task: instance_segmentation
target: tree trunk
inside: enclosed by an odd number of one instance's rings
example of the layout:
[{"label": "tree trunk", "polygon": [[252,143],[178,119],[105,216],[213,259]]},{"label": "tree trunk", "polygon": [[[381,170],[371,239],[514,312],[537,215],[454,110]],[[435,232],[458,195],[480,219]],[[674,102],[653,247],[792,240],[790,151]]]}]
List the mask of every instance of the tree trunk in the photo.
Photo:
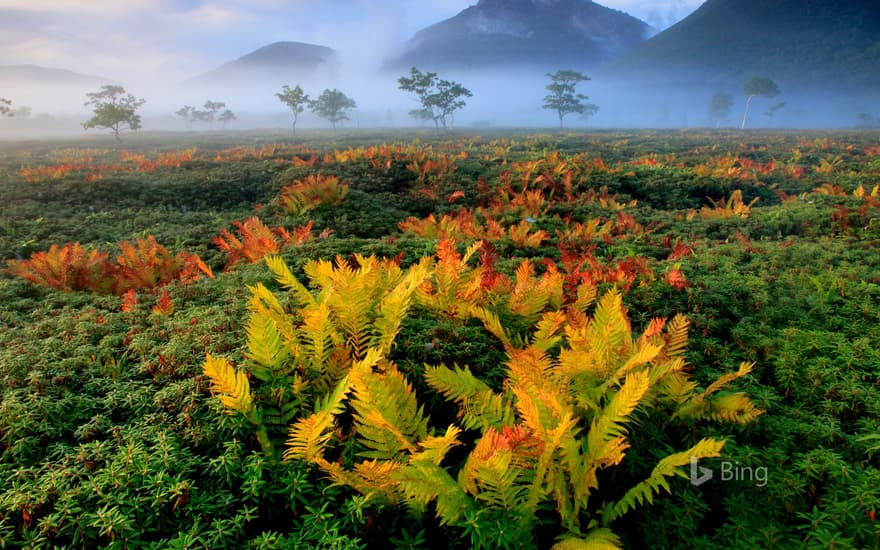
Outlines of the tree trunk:
[{"label": "tree trunk", "polygon": [[564,129],[564,123],[563,118],[564,116],[562,112],[558,112],[558,114],[559,119],[560,129]]},{"label": "tree trunk", "polygon": [[746,108],[742,122],[741,129],[745,129],[747,121],[748,113],[749,115],[750,104],[755,95],[750,95],[747,100],[747,103]]}]

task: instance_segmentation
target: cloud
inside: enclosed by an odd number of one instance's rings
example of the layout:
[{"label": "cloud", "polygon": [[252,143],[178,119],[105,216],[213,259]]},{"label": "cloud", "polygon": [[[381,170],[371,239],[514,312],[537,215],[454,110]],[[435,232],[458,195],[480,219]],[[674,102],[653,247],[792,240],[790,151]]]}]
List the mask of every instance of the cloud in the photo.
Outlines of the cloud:
[{"label": "cloud", "polygon": [[[64,68],[87,74],[99,74],[125,82],[149,81],[159,74],[171,79],[186,79],[275,41],[287,40],[317,43],[335,48],[347,59],[366,69],[379,63],[384,54],[425,26],[441,21],[474,4],[475,0],[262,0],[0,0],[0,38],[6,46],[0,52],[0,65],[35,64]],[[678,20],[700,4],[699,0],[607,0],[601,3],[644,19],[656,27],[663,28]]]}]

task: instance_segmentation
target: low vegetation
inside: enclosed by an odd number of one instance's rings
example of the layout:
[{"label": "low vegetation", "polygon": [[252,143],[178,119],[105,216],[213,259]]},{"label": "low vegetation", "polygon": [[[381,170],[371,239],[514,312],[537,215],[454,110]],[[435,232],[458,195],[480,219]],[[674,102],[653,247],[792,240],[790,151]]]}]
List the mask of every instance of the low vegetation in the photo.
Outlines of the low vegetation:
[{"label": "low vegetation", "polygon": [[880,452],[880,356],[875,345],[880,337],[880,149],[873,134],[664,133],[387,135],[339,132],[327,143],[320,133],[299,131],[296,145],[258,134],[245,146],[214,135],[208,142],[157,145],[148,134],[128,136],[124,147],[84,148],[81,143],[7,144],[0,151],[0,252],[6,263],[0,282],[0,383],[0,546],[35,548],[446,548],[456,540],[461,548],[872,548],[880,545]]}]

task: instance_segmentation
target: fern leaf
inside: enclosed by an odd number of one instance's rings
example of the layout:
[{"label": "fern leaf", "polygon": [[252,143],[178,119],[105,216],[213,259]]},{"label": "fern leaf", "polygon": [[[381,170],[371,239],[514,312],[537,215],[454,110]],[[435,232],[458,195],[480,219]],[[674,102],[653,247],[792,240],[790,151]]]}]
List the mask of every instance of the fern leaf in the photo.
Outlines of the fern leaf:
[{"label": "fern leaf", "polygon": [[623,548],[621,540],[610,529],[604,528],[595,528],[582,538],[568,537],[564,538],[552,546],[550,550],[619,550]]},{"label": "fern leaf", "polygon": [[459,403],[482,392],[492,390],[486,384],[474,376],[468,367],[460,368],[455,365],[454,370],[442,365],[435,367],[425,365],[425,379],[428,385],[446,397]]},{"label": "fern leaf", "polygon": [[373,372],[370,363],[375,365],[380,355],[377,349],[371,348],[365,361],[355,366],[351,371],[352,385],[354,396],[352,403],[359,439],[368,449],[360,454],[366,457],[384,459],[395,459],[405,451],[409,453],[417,452],[416,442],[426,439],[427,431],[427,419],[418,404],[413,390],[402,374],[391,364],[386,364],[384,373]]},{"label": "fern leaf", "polygon": [[510,337],[504,328],[497,314],[485,308],[476,306],[471,308],[470,313],[472,316],[482,321],[487,330],[499,339],[506,349],[514,348]]},{"label": "fern leaf", "polygon": [[746,395],[739,393],[734,394],[720,395],[711,401],[709,416],[714,420],[739,424],[747,424],[752,422],[765,411],[757,408]]},{"label": "fern leaf", "polygon": [[389,354],[395,338],[412,302],[413,295],[417,289],[428,276],[429,264],[425,262],[421,262],[409,270],[403,280],[382,299],[378,306],[379,315],[373,324],[374,330],[374,336],[371,343],[385,354]]},{"label": "fern leaf", "polygon": [[324,448],[332,436],[330,429],[334,424],[334,417],[344,411],[344,401],[351,389],[351,380],[346,376],[341,379],[336,385],[333,392],[317,403],[318,409],[314,414],[297,422],[290,428],[287,443],[287,448],[283,454],[283,460],[297,459],[315,462],[319,459]]},{"label": "fern leaf", "polygon": [[708,396],[718,391],[731,382],[741,377],[748,375],[752,370],[754,366],[754,363],[743,362],[737,371],[732,373],[728,373],[721,376],[707,388],[703,394],[704,396]]},{"label": "fern leaf", "polygon": [[532,337],[531,346],[541,351],[546,352],[557,344],[562,339],[558,334],[560,330],[564,325],[567,319],[565,313],[561,311],[547,312],[541,317],[536,326],[536,330]]},{"label": "fern leaf", "polygon": [[411,455],[410,459],[410,463],[422,461],[428,461],[439,466],[449,449],[460,444],[457,438],[462,431],[454,425],[450,425],[443,436],[430,436],[419,442],[420,451]]},{"label": "fern leaf", "polygon": [[279,374],[282,367],[291,354],[285,344],[281,333],[272,319],[265,315],[253,314],[250,318],[246,329],[248,337],[248,351],[246,355],[254,364],[255,368],[252,368],[252,373],[263,381],[268,381]]},{"label": "fern leaf", "polygon": [[665,478],[675,475],[686,478],[689,476],[679,468],[690,464],[692,459],[700,459],[720,456],[720,452],[726,441],[707,438],[702,440],[686,451],[670,455],[660,460],[653,470],[650,477],[629,490],[622,498],[603,512],[603,523],[608,525],[631,509],[646,502],[653,503],[653,496],[663,490],[671,492],[669,485]]},{"label": "fern leaf", "polygon": [[211,380],[211,393],[218,398],[229,411],[237,411],[244,415],[253,423],[259,424],[259,416],[253,403],[247,376],[242,372],[236,371],[229,361],[224,358],[217,357],[207,354],[205,363],[203,365],[203,372]]},{"label": "fern leaf", "polygon": [[293,275],[289,268],[280,256],[272,255],[267,255],[264,259],[266,264],[275,276],[277,281],[284,287],[294,292],[296,295],[300,304],[304,306],[316,307],[316,302],[314,297],[304,285],[297,279]]},{"label": "fern leaf", "polygon": [[474,500],[467,495],[445,469],[430,461],[411,462],[396,475],[401,487],[407,497],[407,503],[410,508],[422,513],[431,501],[436,500],[436,512],[441,525],[456,524],[464,515],[466,511],[474,508]]},{"label": "fern leaf", "polygon": [[349,486],[366,496],[367,501],[376,500],[379,504],[395,506],[402,502],[404,495],[396,479],[396,475],[404,465],[398,462],[390,461],[367,461],[356,464],[351,471],[345,470],[339,464],[320,459],[318,463],[322,470],[329,474],[335,485]]},{"label": "fern leaf", "polygon": [[628,374],[623,385],[593,422],[587,438],[589,454],[592,462],[605,462],[609,456],[609,449],[606,443],[621,438],[625,432],[622,424],[628,421],[630,415],[648,390],[650,382],[648,373],[643,371]]},{"label": "fern leaf", "polygon": [[669,323],[667,327],[665,352],[667,356],[676,357],[683,354],[687,345],[689,321],[685,316],[678,314]]}]

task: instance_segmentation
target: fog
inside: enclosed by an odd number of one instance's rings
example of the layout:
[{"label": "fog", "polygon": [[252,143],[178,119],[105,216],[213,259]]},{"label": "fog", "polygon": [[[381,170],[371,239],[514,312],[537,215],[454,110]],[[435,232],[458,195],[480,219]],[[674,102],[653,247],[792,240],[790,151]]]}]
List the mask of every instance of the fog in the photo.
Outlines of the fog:
[{"label": "fog", "polygon": [[[407,113],[420,107],[415,97],[398,89],[397,79],[407,71],[391,72],[361,64],[347,64],[344,57],[335,67],[301,79],[276,77],[259,80],[245,79],[211,85],[176,82],[142,84],[125,88],[147,102],[141,110],[143,131],[220,131],[221,124],[194,123],[190,125],[173,113],[186,104],[199,108],[208,100],[224,102],[238,117],[225,128],[232,130],[290,127],[290,111],[275,96],[282,84],[301,85],[313,99],[324,89],[338,88],[358,103],[341,128],[398,128],[422,126]],[[746,100],[740,85],[706,84],[693,77],[682,78],[682,85],[648,83],[597,78],[580,84],[577,90],[600,108],[596,115],[585,118],[573,113],[564,119],[568,129],[634,128],[678,128],[715,127],[717,122],[708,116],[710,96],[721,90],[732,95],[734,102],[727,120],[721,122],[721,127],[739,127]],[[463,109],[455,112],[451,123],[457,128],[514,127],[554,128],[559,124],[555,112],[541,108],[548,81],[545,73],[557,68],[510,68],[494,71],[442,71],[439,76],[460,82],[474,94]],[[1,84],[4,96],[13,101],[12,109],[29,106],[31,115],[0,119],[0,138],[11,139],[83,135],[81,123],[90,117],[90,108],[83,105],[87,92],[99,90],[99,85],[50,85],[17,87],[12,83]],[[874,98],[836,92],[800,92],[779,82],[782,93],[776,99],[754,98],[748,128],[844,128],[857,126],[859,113],[880,114],[880,103]],[[301,114],[297,128],[328,128],[330,123],[308,112]],[[768,116],[769,106],[785,101],[785,107]],[[102,133],[99,128],[88,133]]]}]

